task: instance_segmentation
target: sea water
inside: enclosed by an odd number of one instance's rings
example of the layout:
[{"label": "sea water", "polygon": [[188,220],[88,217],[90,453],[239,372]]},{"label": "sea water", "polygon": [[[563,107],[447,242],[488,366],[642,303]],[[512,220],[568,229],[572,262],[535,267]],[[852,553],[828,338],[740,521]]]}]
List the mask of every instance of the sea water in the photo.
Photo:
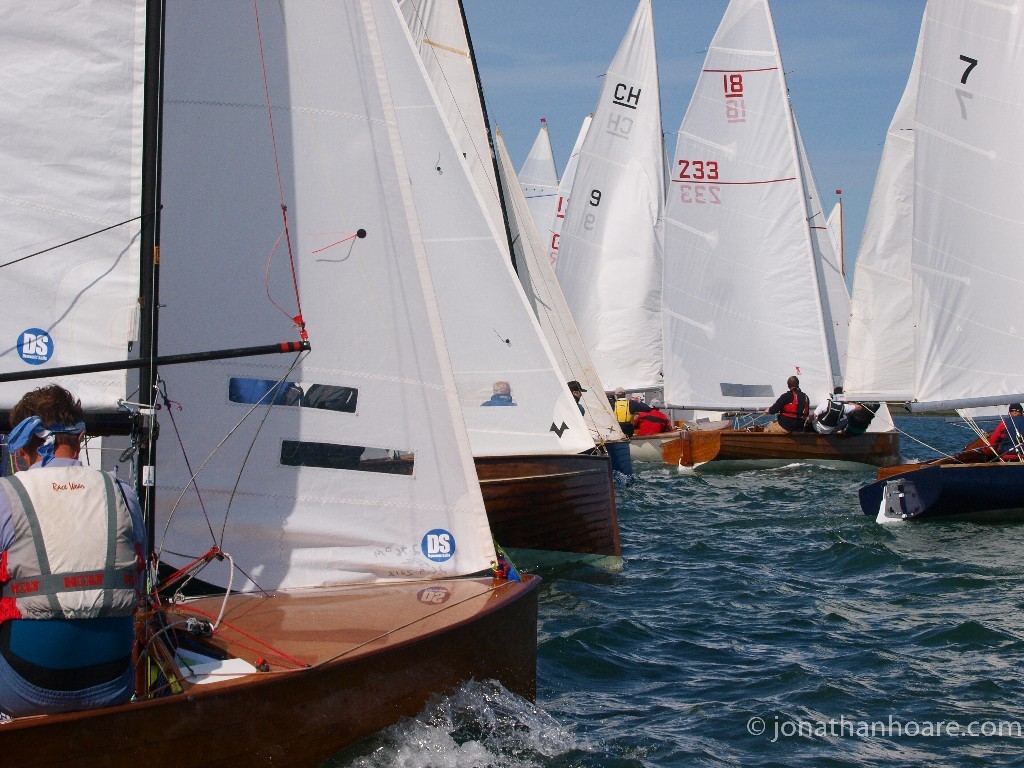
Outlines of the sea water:
[{"label": "sea water", "polygon": [[[537,702],[531,703],[487,681],[472,682],[453,695],[433,699],[418,717],[404,721],[328,761],[331,767],[532,766],[627,768],[646,766],[817,766],[1024,765],[1024,524],[923,523],[882,526],[861,513],[856,493],[875,473],[829,470],[797,463],[780,469],[692,476],[663,465],[637,464],[641,481],[618,494],[623,561],[619,570],[567,566],[545,570],[540,616]],[[897,426],[925,443],[950,453],[974,436],[936,416],[897,418]],[[906,437],[901,448],[909,458],[932,458],[936,453]]]}]

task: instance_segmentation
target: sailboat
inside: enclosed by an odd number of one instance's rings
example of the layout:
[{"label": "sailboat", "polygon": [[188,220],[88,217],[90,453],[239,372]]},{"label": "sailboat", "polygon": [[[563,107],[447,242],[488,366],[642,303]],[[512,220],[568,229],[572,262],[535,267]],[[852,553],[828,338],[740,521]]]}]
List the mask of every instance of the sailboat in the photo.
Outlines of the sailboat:
[{"label": "sailboat", "polygon": [[[412,168],[412,193],[419,207],[431,212],[422,225],[446,338],[492,530],[501,544],[531,563],[556,558],[597,561],[621,556],[611,465],[607,455],[593,453],[594,442],[513,268],[505,211],[468,32],[459,0],[403,0],[401,7],[434,90],[431,100],[399,113],[399,128],[408,143],[441,143],[426,132],[420,112],[435,111],[435,97],[444,114],[457,116],[461,130],[455,133],[455,151],[439,145],[434,151],[436,163]],[[491,396],[497,381],[509,386],[515,407],[481,407]],[[477,172],[468,179],[463,158],[476,157]],[[437,124],[439,136],[446,124]]]},{"label": "sailboat", "polygon": [[661,387],[661,299],[662,219],[665,197],[665,177],[659,89],[651,0],[641,0],[605,77],[602,92],[580,152],[572,187],[572,196],[559,236],[556,275],[602,382],[605,391]]},{"label": "sailboat", "polygon": [[[72,345],[83,324],[106,328],[127,302],[99,306],[92,292],[123,259],[154,267],[150,282],[121,281],[136,299],[136,326],[158,329],[160,352],[192,349],[195,343],[249,343],[281,328],[308,333],[310,351],[163,366],[138,395],[147,414],[161,406],[162,438],[154,463],[141,472],[157,503],[149,513],[156,555],[217,594],[192,598],[180,582],[155,583],[141,621],[136,702],[107,709],[21,718],[0,725],[5,762],[49,766],[168,765],[181,759],[183,745],[212,765],[309,766],[420,708],[427,698],[469,679],[494,678],[521,695],[533,696],[536,677],[536,577],[514,581],[491,573],[497,562],[446,347],[422,230],[425,215],[410,193],[411,165],[436,163],[436,145],[406,142],[397,113],[430,92],[399,10],[393,1],[137,3],[85,3],[56,12],[40,3],[4,16],[2,57],[19,47],[21,68],[6,67],[5,119],[23,113],[6,138],[23,159],[22,187],[3,179],[2,226],[18,277],[53,265],[31,254],[111,226],[87,255],[76,244],[55,250],[70,264],[92,263],[94,278],[40,297],[32,314],[56,351]],[[58,157],[86,189],[34,181],[25,169],[59,166]],[[5,356],[3,372],[58,372],[49,362]],[[123,381],[98,390],[98,407],[126,398]],[[56,83],[91,97],[80,109],[71,94],[55,100],[45,85]],[[92,188],[110,194],[111,207],[91,212]],[[92,308],[71,327],[66,318],[84,303]],[[13,226],[26,208],[36,217],[32,227]],[[67,142],[32,139],[53,127]],[[60,62],[68,79],[54,77],[45,62]],[[42,355],[40,344],[22,344],[21,353]],[[118,109],[96,110],[93,93]],[[76,378],[57,378],[86,397]],[[55,195],[48,208],[39,205],[46,190]],[[102,49],[105,66],[88,66]]]},{"label": "sailboat", "polygon": [[[731,0],[710,46],[689,107],[680,127],[671,172],[666,214],[663,300],[665,401],[669,408],[694,411],[757,413],[774,403],[792,374],[815,403],[841,385],[849,300],[789,97],[768,0]],[[784,464],[798,459],[842,467],[893,464],[898,460],[898,437],[887,422],[887,409],[880,405],[870,432],[859,436],[824,436],[813,432],[774,434],[754,425],[743,429],[726,419],[688,426],[677,439],[663,440],[657,447],[663,461],[681,466],[725,469]]]},{"label": "sailboat", "polygon": [[[903,166],[912,172],[912,239],[899,255],[909,252],[909,281],[890,281],[890,300],[911,302],[914,326],[912,360],[899,370],[910,373],[911,412],[990,407],[1021,401],[1024,390],[1023,347],[1013,308],[1021,285],[1018,250],[1024,231],[1020,193],[1022,152],[1016,127],[1024,113],[1024,90],[1019,75],[1024,67],[1024,52],[1018,44],[1024,31],[1024,1],[992,2],[928,0],[905,102],[914,101],[912,143],[903,142]],[[879,472],[878,480],[860,490],[861,509],[880,523],[936,518],[1017,519],[1024,517],[1024,466],[1014,451],[999,456],[982,433],[964,452],[925,463],[896,466]],[[883,162],[878,179],[887,178],[894,170]],[[897,332],[903,319],[894,315],[891,327]],[[878,366],[864,365],[869,374]]]},{"label": "sailboat", "polygon": [[517,177],[528,204],[530,212],[538,232],[546,232],[554,219],[558,197],[558,177],[546,119],[541,117],[541,125],[537,136]]},{"label": "sailboat", "polygon": [[508,217],[520,278],[551,348],[559,352],[561,369],[566,381],[577,381],[583,389],[580,400],[584,417],[594,440],[595,450],[609,454],[617,483],[629,485],[635,478],[630,455],[628,438],[624,435],[615,417],[585,345],[565,301],[543,243],[534,223],[525,193],[517,182],[512,163],[499,130],[496,136],[496,143],[499,177],[509,213]]},{"label": "sailboat", "polygon": [[554,215],[548,231],[538,225],[538,230],[543,238],[547,231],[549,259],[553,269],[557,264],[558,253],[562,227],[567,212],[579,157],[593,118],[593,114],[588,114],[583,120],[568,161],[559,180]]}]

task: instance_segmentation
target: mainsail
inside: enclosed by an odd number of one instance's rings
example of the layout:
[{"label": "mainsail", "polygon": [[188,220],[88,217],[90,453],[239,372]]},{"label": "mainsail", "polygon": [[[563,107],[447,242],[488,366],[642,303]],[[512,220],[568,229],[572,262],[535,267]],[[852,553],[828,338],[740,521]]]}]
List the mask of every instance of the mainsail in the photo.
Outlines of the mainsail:
[{"label": "mainsail", "polygon": [[549,231],[537,228],[542,238],[547,235],[549,258],[553,268],[556,265],[562,226],[567,212],[578,161],[586,137],[593,119],[593,115],[589,114],[583,120],[570,156],[557,186],[557,197],[553,217]]},{"label": "mainsail", "polygon": [[[4,96],[0,101],[0,122],[4,127],[2,175],[0,182],[0,240],[3,244],[0,274],[0,304],[5,309],[0,347],[0,370],[6,373],[26,372],[61,366],[117,361],[137,354],[139,295],[139,239],[141,228],[156,212],[141,207],[146,2],[105,3],[93,0],[63,6],[58,18],[45,4],[9,4],[0,10],[0,69],[4,74]],[[120,371],[65,377],[58,381],[81,399],[87,411],[115,411],[118,399],[126,397],[126,372]],[[10,408],[29,387],[23,382],[0,384],[0,408]],[[67,99],[89,99],[89,109],[74,109],[75,120],[67,120]]]},{"label": "mainsail", "polygon": [[[831,250],[825,230],[816,238],[807,219],[813,214],[824,225],[796,128],[771,15],[766,0],[732,0],[712,41],[690,105],[680,127],[671,173],[666,215],[664,288],[665,398],[669,403],[707,409],[764,408],[773,402],[791,375],[798,375],[803,389],[814,396],[841,384],[835,323],[824,320],[831,294],[825,270],[835,271],[834,264],[821,263],[822,254]],[[846,317],[834,309],[834,322]]]},{"label": "mainsail", "polygon": [[1023,150],[1019,128],[1024,118],[1024,83],[1018,75],[1024,68],[1024,1],[984,2],[977,0],[931,0],[926,8],[914,131],[914,175],[912,277],[916,326],[913,394],[920,408],[972,406],[1017,400],[1024,391],[1024,336],[1014,309],[1024,286],[1019,250],[1024,238],[1024,218],[1021,214]]},{"label": "mainsail", "polygon": [[554,217],[558,196],[558,177],[546,119],[541,118],[541,127],[528,155],[519,172],[518,179],[520,183],[538,232],[545,233],[549,230]]},{"label": "mainsail", "polygon": [[608,70],[601,95],[579,157],[569,207],[560,233],[556,272],[567,301],[606,389],[655,387],[661,384],[661,316],[662,218],[665,196],[664,154],[653,20],[650,0],[641,0],[628,30]]},{"label": "mainsail", "polygon": [[[459,169],[447,131],[420,142],[406,140],[398,112],[413,109],[424,126],[443,125],[404,23],[391,0],[261,4],[256,18],[250,2],[173,2],[167,7],[161,352],[179,352],[201,339],[214,346],[259,339],[291,327],[298,295],[314,349],[292,366],[279,356],[172,368],[164,372],[176,437],[188,448],[188,459],[166,439],[158,457],[158,538],[165,560],[180,563],[220,545],[261,588],[428,578],[477,572],[491,564],[494,552],[437,309],[421,222],[437,212],[420,210],[412,192],[411,166],[427,167],[435,176],[441,137],[443,170]],[[205,569],[203,578],[224,585],[230,583],[227,563]],[[252,401],[269,392],[276,406],[251,414]],[[235,578],[236,589],[254,586]],[[288,264],[295,259],[294,287]]]}]

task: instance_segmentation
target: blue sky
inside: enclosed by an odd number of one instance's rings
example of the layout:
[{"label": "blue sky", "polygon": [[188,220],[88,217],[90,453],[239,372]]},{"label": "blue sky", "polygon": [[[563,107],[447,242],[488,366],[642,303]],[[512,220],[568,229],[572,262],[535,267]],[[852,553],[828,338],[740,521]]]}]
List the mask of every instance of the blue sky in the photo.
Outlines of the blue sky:
[{"label": "blue sky", "polygon": [[[835,200],[834,189],[843,190],[847,276],[849,282],[887,128],[900,99],[911,65],[926,0],[773,0],[772,10],[792,101],[819,191],[829,211]],[[520,168],[538,132],[541,117],[546,117],[559,174],[563,169],[584,116],[595,108],[604,74],[636,9],[636,0],[463,0],[492,125],[500,128],[514,164]],[[670,155],[706,51],[727,5],[727,0],[653,0],[663,120]]]}]

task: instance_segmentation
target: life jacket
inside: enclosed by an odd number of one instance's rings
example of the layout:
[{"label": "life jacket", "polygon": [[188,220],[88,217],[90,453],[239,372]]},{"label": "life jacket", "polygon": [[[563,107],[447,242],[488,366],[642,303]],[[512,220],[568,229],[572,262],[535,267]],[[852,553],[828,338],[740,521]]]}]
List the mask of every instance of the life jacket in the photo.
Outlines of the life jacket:
[{"label": "life jacket", "polygon": [[66,466],[31,470],[0,480],[0,492],[5,493],[11,509],[14,538],[5,555],[7,581],[2,584],[0,614],[5,619],[84,619],[133,615],[137,600],[136,588],[141,562],[135,548],[131,515],[113,476],[84,466]]},{"label": "life jacket", "polygon": [[788,419],[797,420],[805,420],[809,412],[809,398],[801,390],[791,390],[792,399],[785,404],[780,411],[780,415]]},{"label": "life jacket", "polygon": [[672,424],[666,415],[657,409],[651,411],[637,414],[634,423],[636,427],[636,434],[641,435],[645,435],[656,434],[671,430]]},{"label": "life jacket", "polygon": [[614,407],[614,411],[616,419],[620,424],[632,423],[633,418],[629,406],[629,400],[626,398],[615,399]]},{"label": "life jacket", "polygon": [[1024,441],[1024,416],[1002,416],[1002,420],[1005,430],[1004,435],[994,447],[997,453],[1004,454],[1004,458],[1009,458],[1016,457],[1019,450],[1021,442]]},{"label": "life jacket", "polygon": [[818,422],[824,426],[833,428],[837,426],[844,413],[844,404],[840,401],[835,400],[830,398],[828,407],[825,412],[818,417]]}]

